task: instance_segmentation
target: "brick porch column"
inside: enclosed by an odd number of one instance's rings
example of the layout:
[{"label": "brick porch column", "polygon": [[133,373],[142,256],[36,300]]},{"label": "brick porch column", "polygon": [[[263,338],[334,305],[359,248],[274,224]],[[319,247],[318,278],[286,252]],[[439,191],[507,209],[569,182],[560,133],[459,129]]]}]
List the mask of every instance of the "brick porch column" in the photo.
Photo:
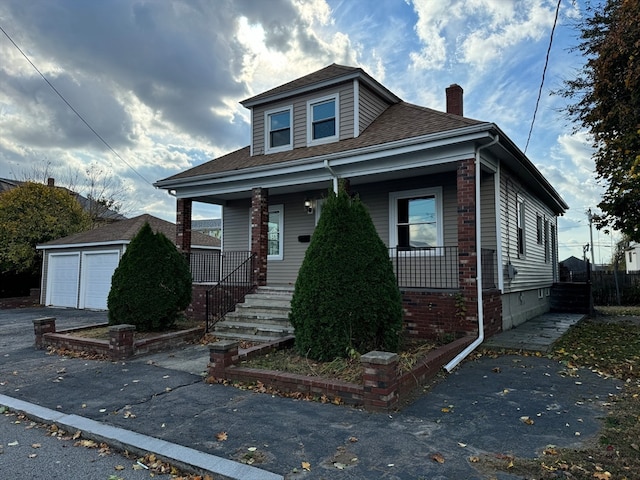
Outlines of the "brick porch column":
[{"label": "brick porch column", "polygon": [[477,270],[476,237],[475,160],[472,158],[458,162],[457,175],[457,217],[458,237],[459,281],[460,290],[466,301],[465,325],[460,325],[464,331],[474,331],[477,327],[478,312],[477,307]]},{"label": "brick porch column", "polygon": [[179,250],[186,255],[190,254],[191,248],[192,216],[192,199],[188,199],[179,198],[177,200],[176,213],[176,245]]},{"label": "brick porch column", "polygon": [[44,349],[46,345],[44,338],[45,333],[56,333],[56,317],[43,317],[43,318],[35,319],[33,320],[35,339],[34,345],[36,349]]},{"label": "brick porch column", "polygon": [[254,267],[254,278],[258,286],[265,286],[267,283],[267,266],[268,244],[268,221],[269,217],[268,204],[268,189],[260,188],[252,188],[252,194],[251,217],[251,250],[256,256],[256,261]]},{"label": "brick porch column", "polygon": [[363,367],[363,401],[365,409],[369,411],[379,411],[388,412],[394,409],[397,405],[399,400],[398,394],[399,384],[398,386],[397,367],[399,360],[399,356],[395,353],[376,351],[372,351],[361,356],[360,360]]}]

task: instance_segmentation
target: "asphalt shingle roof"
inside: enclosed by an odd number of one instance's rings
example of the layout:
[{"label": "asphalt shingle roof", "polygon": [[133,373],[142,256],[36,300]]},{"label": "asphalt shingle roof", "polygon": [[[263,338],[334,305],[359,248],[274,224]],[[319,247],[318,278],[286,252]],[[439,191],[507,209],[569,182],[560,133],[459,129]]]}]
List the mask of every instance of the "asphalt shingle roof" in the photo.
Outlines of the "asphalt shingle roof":
[{"label": "asphalt shingle roof", "polygon": [[[144,214],[134,218],[118,221],[111,224],[58,239],[41,244],[39,247],[50,247],[64,245],[117,242],[122,241],[130,241],[139,231],[147,221],[154,232],[161,232],[171,240],[175,242],[176,234],[176,225],[172,223],[148,214]],[[192,246],[201,246],[220,247],[220,240],[216,238],[193,231],[192,234]]]}]

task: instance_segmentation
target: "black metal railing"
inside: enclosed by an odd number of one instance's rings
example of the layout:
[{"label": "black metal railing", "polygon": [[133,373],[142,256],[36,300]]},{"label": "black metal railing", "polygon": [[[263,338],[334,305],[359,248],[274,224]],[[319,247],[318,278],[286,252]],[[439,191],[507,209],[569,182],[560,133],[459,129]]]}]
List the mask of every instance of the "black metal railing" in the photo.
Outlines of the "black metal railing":
[{"label": "black metal railing", "polygon": [[449,247],[431,247],[415,248],[393,247],[389,248],[391,259],[399,288],[459,289],[459,269],[458,246]]},{"label": "black metal railing", "polygon": [[498,279],[497,278],[496,255],[495,250],[489,249],[481,249],[482,282],[482,289],[493,289],[497,288]]},{"label": "black metal railing", "polygon": [[192,281],[195,283],[214,283],[219,281],[221,277],[222,254],[220,250],[215,250],[213,251],[201,251],[191,252],[190,257],[190,266],[192,277]]},{"label": "black metal railing", "polygon": [[243,302],[246,295],[252,291],[255,285],[254,274],[255,255],[251,252],[224,252],[221,256],[220,272],[221,280],[210,289],[206,291],[206,332],[210,331],[214,325],[228,313],[234,309],[237,304]]}]

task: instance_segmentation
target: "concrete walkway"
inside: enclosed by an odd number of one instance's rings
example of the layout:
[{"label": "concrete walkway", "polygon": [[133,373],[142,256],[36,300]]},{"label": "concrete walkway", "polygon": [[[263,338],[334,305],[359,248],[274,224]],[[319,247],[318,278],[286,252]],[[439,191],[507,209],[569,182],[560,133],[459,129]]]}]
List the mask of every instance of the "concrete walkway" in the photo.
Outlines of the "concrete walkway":
[{"label": "concrete walkway", "polygon": [[534,318],[515,328],[498,334],[486,340],[481,346],[490,349],[499,349],[550,353],[553,343],[561,337],[568,329],[586,316],[582,314],[560,313],[547,313],[535,318]]}]

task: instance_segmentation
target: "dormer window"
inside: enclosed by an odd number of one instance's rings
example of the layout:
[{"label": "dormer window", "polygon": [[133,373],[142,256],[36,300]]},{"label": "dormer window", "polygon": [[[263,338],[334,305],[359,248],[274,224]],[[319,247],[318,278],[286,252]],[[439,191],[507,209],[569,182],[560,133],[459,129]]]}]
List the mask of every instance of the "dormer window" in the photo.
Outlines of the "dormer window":
[{"label": "dormer window", "polygon": [[265,149],[266,153],[273,153],[292,149],[293,144],[291,123],[292,111],[292,106],[265,112],[265,124],[266,128],[265,143]]},{"label": "dormer window", "polygon": [[308,145],[312,145],[337,141],[339,137],[339,106],[338,95],[333,95],[308,102]]}]

